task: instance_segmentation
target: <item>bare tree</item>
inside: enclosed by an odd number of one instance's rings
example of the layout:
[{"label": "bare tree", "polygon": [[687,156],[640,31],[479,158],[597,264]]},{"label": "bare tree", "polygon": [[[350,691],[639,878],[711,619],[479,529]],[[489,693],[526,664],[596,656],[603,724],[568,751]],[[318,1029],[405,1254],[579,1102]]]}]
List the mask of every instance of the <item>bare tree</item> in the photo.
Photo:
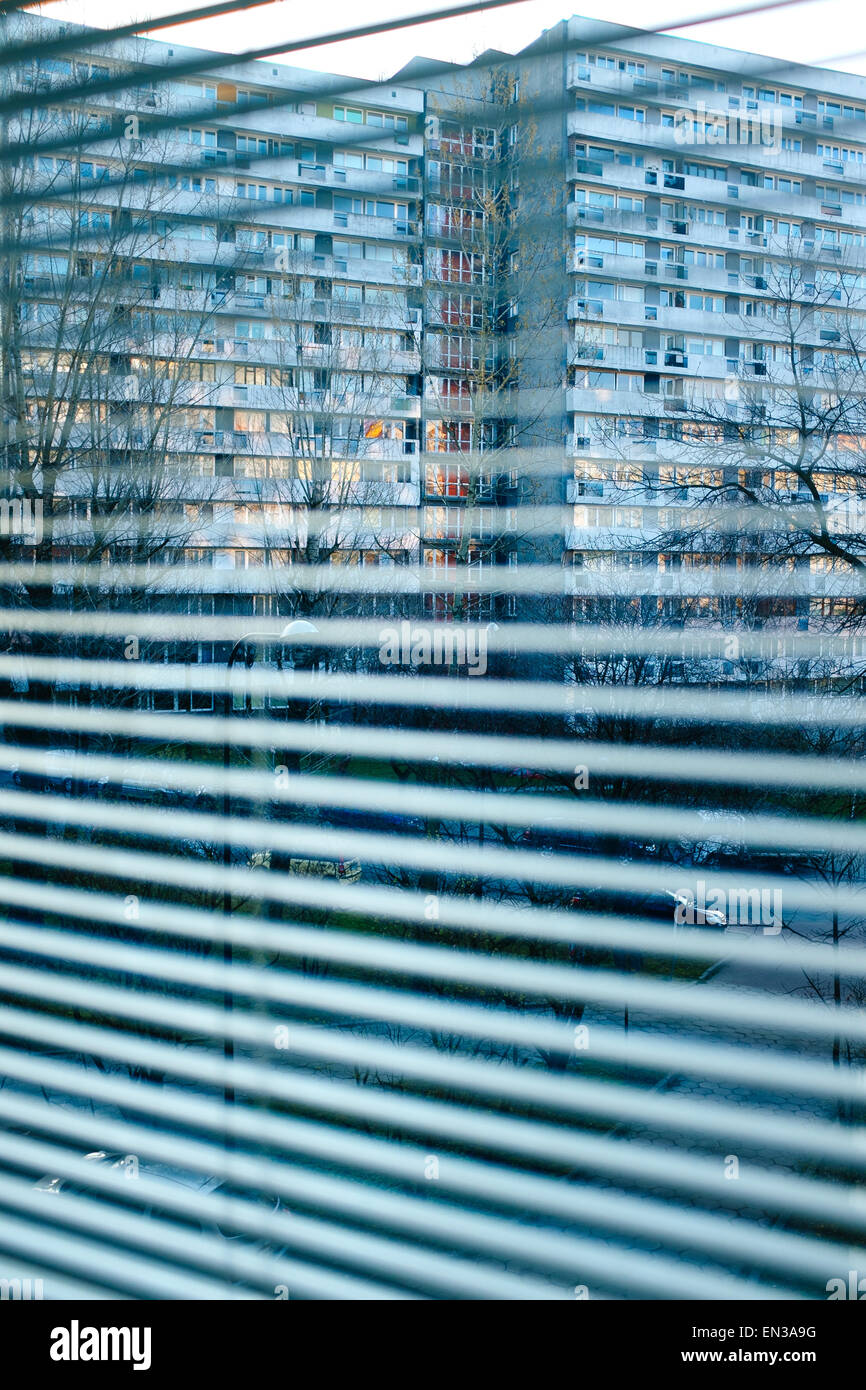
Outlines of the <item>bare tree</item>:
[{"label": "bare tree", "polygon": [[[746,348],[723,380],[674,377],[662,411],[657,393],[644,395],[648,416],[670,461],[640,470],[642,487],[651,491],[657,508],[657,530],[643,545],[663,554],[674,568],[723,565],[786,568],[793,574],[830,577],[828,598],[779,598],[744,593],[731,605],[731,619],[745,622],[802,617],[830,629],[861,624],[864,600],[857,593],[866,562],[866,400],[862,387],[866,331],[866,280],[836,247],[832,261],[806,248],[799,238],[789,241],[781,255],[764,258],[751,278],[754,298],[741,299],[739,321],[728,318],[726,331],[745,340]],[[685,341],[669,342],[673,364],[686,367]],[[832,595],[832,576],[849,577],[848,594]],[[608,428],[606,439],[625,458],[621,440]],[[610,494],[622,502],[629,501],[629,487]],[[724,604],[715,604],[716,615],[725,620]]]},{"label": "bare tree", "polygon": [[[291,583],[296,565],[307,571],[335,563],[401,563],[417,555],[417,509],[409,506],[410,484],[417,479],[417,412],[415,345],[402,316],[386,303],[359,306],[362,287],[321,279],[300,259],[281,283],[282,295],[273,299],[273,319],[260,357],[241,369],[258,406],[240,413],[250,453],[239,463],[246,475],[235,489],[244,520],[261,543],[263,564],[280,567],[278,613],[330,616],[346,611],[345,598],[338,593],[312,589],[307,575],[302,588]],[[375,597],[364,600],[371,615],[377,612]],[[399,286],[406,269],[398,264],[394,273]],[[358,595],[353,596],[351,612],[358,613]]]}]

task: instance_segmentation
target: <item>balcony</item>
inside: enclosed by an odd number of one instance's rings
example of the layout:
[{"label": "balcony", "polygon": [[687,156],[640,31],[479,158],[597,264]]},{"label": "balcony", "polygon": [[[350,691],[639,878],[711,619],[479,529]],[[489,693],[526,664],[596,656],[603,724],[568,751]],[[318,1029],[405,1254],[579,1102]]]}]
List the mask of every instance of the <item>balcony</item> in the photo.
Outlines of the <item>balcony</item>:
[{"label": "balcony", "polygon": [[575,172],[579,175],[590,175],[598,177],[604,177],[605,167],[603,162],[578,157],[575,161],[573,165]]},{"label": "balcony", "polygon": [[590,343],[579,343],[574,346],[573,355],[576,361],[603,361],[605,358],[605,347]]},{"label": "balcony", "polygon": [[588,319],[596,321],[602,320],[604,316],[603,301],[593,301],[572,297],[568,300],[567,309],[567,318],[572,319]]},{"label": "balcony", "polygon": [[593,228],[602,224],[606,231],[613,231],[642,236],[649,230],[649,221],[644,210],[600,208],[572,201],[566,205],[566,224],[571,228],[585,229],[588,225]]}]

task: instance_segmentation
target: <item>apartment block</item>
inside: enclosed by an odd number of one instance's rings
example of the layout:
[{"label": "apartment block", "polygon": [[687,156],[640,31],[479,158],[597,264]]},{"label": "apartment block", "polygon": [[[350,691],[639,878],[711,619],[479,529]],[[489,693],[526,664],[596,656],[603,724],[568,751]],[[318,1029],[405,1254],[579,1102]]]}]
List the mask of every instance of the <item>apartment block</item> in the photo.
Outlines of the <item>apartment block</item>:
[{"label": "apartment block", "polygon": [[[618,26],[572,20],[548,32],[529,52],[555,52],[563,64],[570,295],[565,311],[570,336],[566,400],[567,503],[574,508],[562,544],[576,566],[616,575],[652,570],[662,596],[667,576],[703,616],[724,616],[725,601],[704,581],[723,565],[745,568],[769,554],[791,572],[791,596],[761,598],[750,616],[818,621],[844,616],[850,600],[822,593],[828,575],[846,571],[862,524],[864,427],[859,361],[865,326],[866,81],[691,41],[624,31]],[[796,546],[778,539],[778,515],[803,525]],[[740,504],[752,515],[730,516],[723,532],[711,518]],[[812,544],[814,531],[827,525],[826,543]]]},{"label": "apartment block", "polygon": [[[367,87],[358,95],[347,80],[270,64],[214,60],[201,76],[162,80],[168,68],[200,66],[204,54],[146,40],[102,53],[32,60],[18,66],[11,87],[27,101],[13,130],[26,150],[8,187],[7,241],[13,243],[7,301],[6,397],[21,402],[7,455],[12,473],[40,460],[51,466],[52,493],[45,501],[50,553],[65,558],[184,562],[211,570],[206,595],[189,600],[207,611],[292,611],[294,564],[392,564],[416,557],[421,453],[421,272],[423,96],[403,86]],[[267,568],[286,577],[248,596],[221,593],[217,572]],[[22,37],[58,38],[75,31],[42,19],[18,26]],[[87,90],[73,101],[62,99],[63,88],[84,82]]]},{"label": "apartment block", "polygon": [[[527,613],[508,592],[507,569],[528,563],[564,563],[571,573],[573,618],[592,616],[599,592],[663,621],[690,612],[714,620],[745,611],[718,578],[774,556],[791,576],[788,594],[757,594],[749,615],[807,625],[845,616],[849,600],[827,583],[847,573],[861,522],[865,434],[860,367],[866,332],[866,80],[576,17],[556,26],[516,56],[490,52],[464,67],[418,59],[379,86],[267,62],[244,63],[151,40],[18,64],[10,88],[29,100],[8,129],[28,145],[5,196],[14,269],[6,284],[6,398],[18,401],[5,445],[11,473],[25,473],[22,446],[51,464],[50,548],[59,557],[183,560],[211,573],[195,603],[212,611],[294,611],[291,571],[296,564],[504,566],[502,593],[427,596],[431,616],[490,619]],[[260,595],[232,596],[213,571],[274,569]],[[43,18],[16,21],[23,35],[62,37],[75,31]],[[374,612],[395,611],[393,594],[367,599]],[[62,89],[84,80],[86,92],[71,103]]]}]

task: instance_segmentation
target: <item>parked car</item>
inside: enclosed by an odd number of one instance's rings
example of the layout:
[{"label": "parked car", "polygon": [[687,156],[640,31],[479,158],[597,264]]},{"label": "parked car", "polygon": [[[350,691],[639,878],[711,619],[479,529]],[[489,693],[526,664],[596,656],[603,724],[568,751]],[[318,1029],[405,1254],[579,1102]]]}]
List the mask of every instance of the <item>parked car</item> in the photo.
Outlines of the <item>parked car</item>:
[{"label": "parked car", "polygon": [[27,769],[16,770],[17,780],[14,784],[26,790],[42,792],[53,795],[71,795],[76,792],[86,796],[99,796],[108,784],[108,779],[77,775],[70,767],[70,760],[78,755],[74,749],[46,749],[44,771],[35,771]]},{"label": "parked car", "polygon": [[283,852],[266,850],[253,853],[248,862],[250,868],[273,869],[280,872],[343,880],[353,882],[361,878],[363,870],[360,861],[351,858],[317,859],[288,855]]}]

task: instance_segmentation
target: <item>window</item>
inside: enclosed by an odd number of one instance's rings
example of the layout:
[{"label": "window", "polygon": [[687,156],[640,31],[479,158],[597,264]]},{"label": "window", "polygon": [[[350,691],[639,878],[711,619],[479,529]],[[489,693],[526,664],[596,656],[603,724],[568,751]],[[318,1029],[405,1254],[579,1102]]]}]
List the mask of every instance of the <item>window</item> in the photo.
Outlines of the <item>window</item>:
[{"label": "window", "polygon": [[237,135],[237,152],[241,153],[265,156],[269,153],[268,143],[267,139],[249,135]]},{"label": "window", "polygon": [[408,117],[385,112],[366,111],[366,123],[368,124],[398,131],[408,131]]},{"label": "window", "polygon": [[[687,219],[706,225],[725,226],[725,213],[721,210],[714,209],[701,206],[694,206],[690,205],[685,210],[687,214]],[[674,204],[662,205],[673,209]]]},{"label": "window", "polygon": [[408,131],[408,118],[404,116],[349,107],[341,106],[334,106],[333,112],[335,120],[356,124],[366,123],[371,125],[403,132]]},{"label": "window", "polygon": [[489,160],[495,155],[497,144],[495,129],[483,127],[464,127],[449,124],[443,127],[441,138],[441,147],[444,154],[469,159]]},{"label": "window", "polygon": [[217,135],[215,130],[206,130],[195,128],[179,128],[176,133],[178,140],[208,148],[215,148],[217,144]]},{"label": "window", "polygon": [[609,118],[615,118],[624,119],[644,124],[646,117],[645,108],[624,104],[620,104],[595,98],[581,97],[576,98],[576,109],[591,114],[596,114]]},{"label": "window", "polygon": [[615,207],[615,194],[600,190],[577,187],[574,192],[574,200],[581,205],[600,209],[611,208]]},{"label": "window", "polygon": [[719,181],[727,181],[727,171],[726,167],[712,165],[685,160],[682,169],[684,175],[711,179]]},{"label": "window", "polygon": [[440,310],[440,322],[446,326],[465,327],[478,329],[482,328],[482,308],[481,301],[469,295],[460,294],[442,296]]},{"label": "window", "polygon": [[831,245],[840,245],[842,235],[838,228],[815,226],[814,238],[816,242],[822,242]]},{"label": "window", "polygon": [[680,87],[690,85],[698,89],[725,91],[725,83],[702,74],[665,67],[661,69],[661,79],[668,84],[675,83]]},{"label": "window", "polygon": [[408,174],[408,160],[390,156],[362,151],[352,151],[334,150],[334,165],[338,168],[352,168],[403,175]]},{"label": "window", "polygon": [[724,269],[725,259],[724,253],[717,253],[686,248],[683,252],[683,264],[688,265],[694,265],[717,269]]},{"label": "window", "polygon": [[440,250],[436,258],[438,278],[446,282],[481,283],[484,277],[484,267],[483,256],[457,251]]},{"label": "window", "polygon": [[776,220],[766,219],[765,224],[765,229],[768,233],[787,238],[792,237],[799,237],[801,234],[801,225],[797,223],[786,220]]},{"label": "window", "polygon": [[441,377],[435,383],[435,390],[441,401],[443,410],[467,410],[470,405],[470,387],[468,381],[455,377]]},{"label": "window", "polygon": [[825,160],[839,163],[850,162],[863,163],[866,156],[866,150],[862,147],[850,147],[824,144],[820,142],[817,145],[817,155]]},{"label": "window", "polygon": [[863,205],[864,193],[847,188],[840,188],[816,183],[816,194],[818,198],[834,205],[851,204]]},{"label": "window", "polygon": [[338,240],[333,240],[333,257],[345,260],[354,259],[362,259],[364,252],[364,243]]},{"label": "window", "polygon": [[450,422],[428,421],[426,433],[426,449],[432,452],[466,452],[472,448],[472,426],[470,422],[464,421]]},{"label": "window", "polygon": [[663,289],[661,293],[661,303],[663,307],[671,307],[688,308],[707,312],[724,313],[724,297],[700,293],[685,293],[684,291]]},{"label": "window", "polygon": [[766,87],[756,88],[750,85],[744,85],[742,89],[743,98],[748,101],[758,101],[768,104],[777,104],[801,111],[803,104],[803,99],[802,95]]},{"label": "window", "polygon": [[645,243],[643,242],[579,234],[574,240],[579,262],[595,263],[591,258],[596,257],[599,264],[601,256],[608,254],[642,259],[645,254]]},{"label": "window", "polygon": [[87,229],[95,231],[106,231],[110,228],[111,222],[111,216],[109,212],[93,211],[88,212],[83,212],[79,214],[79,227],[82,229]]},{"label": "window", "polygon": [[254,249],[266,247],[268,234],[263,230],[250,227],[241,227],[236,230],[236,245],[243,249]]},{"label": "window", "polygon": [[216,228],[212,224],[186,223],[172,223],[163,219],[155,219],[153,225],[154,232],[159,238],[178,237],[212,241],[216,241]]},{"label": "window", "polygon": [[234,421],[235,432],[248,433],[260,433],[266,431],[267,420],[265,411],[235,410]]},{"label": "window", "polygon": [[[408,204],[379,199],[365,199],[335,193],[333,203],[335,212],[381,217],[404,222],[408,217]],[[300,202],[304,202],[303,192]]]},{"label": "window", "polygon": [[203,97],[205,101],[216,102],[217,93],[215,85],[189,80],[174,80],[170,85],[173,92],[182,98],[192,98],[200,101]]},{"label": "window", "polygon": [[818,99],[818,116],[827,119],[843,117],[847,119],[866,120],[866,108],[822,99]]},{"label": "window", "polygon": [[630,75],[645,75],[645,64],[641,61],[615,56],[599,54],[576,53],[575,60],[582,65],[595,66],[600,69],[625,72]]},{"label": "window", "polygon": [[425,489],[428,494],[454,498],[464,498],[468,496],[469,486],[469,473],[465,467],[451,466],[435,463],[428,463],[425,469]]},{"label": "window", "polygon": [[478,360],[477,344],[471,337],[442,335],[438,340],[439,346],[439,364],[445,368],[471,370],[477,366]]},{"label": "window", "polygon": [[782,176],[763,175],[763,187],[766,189],[774,189],[781,192],[800,194],[802,193],[802,181]]}]

